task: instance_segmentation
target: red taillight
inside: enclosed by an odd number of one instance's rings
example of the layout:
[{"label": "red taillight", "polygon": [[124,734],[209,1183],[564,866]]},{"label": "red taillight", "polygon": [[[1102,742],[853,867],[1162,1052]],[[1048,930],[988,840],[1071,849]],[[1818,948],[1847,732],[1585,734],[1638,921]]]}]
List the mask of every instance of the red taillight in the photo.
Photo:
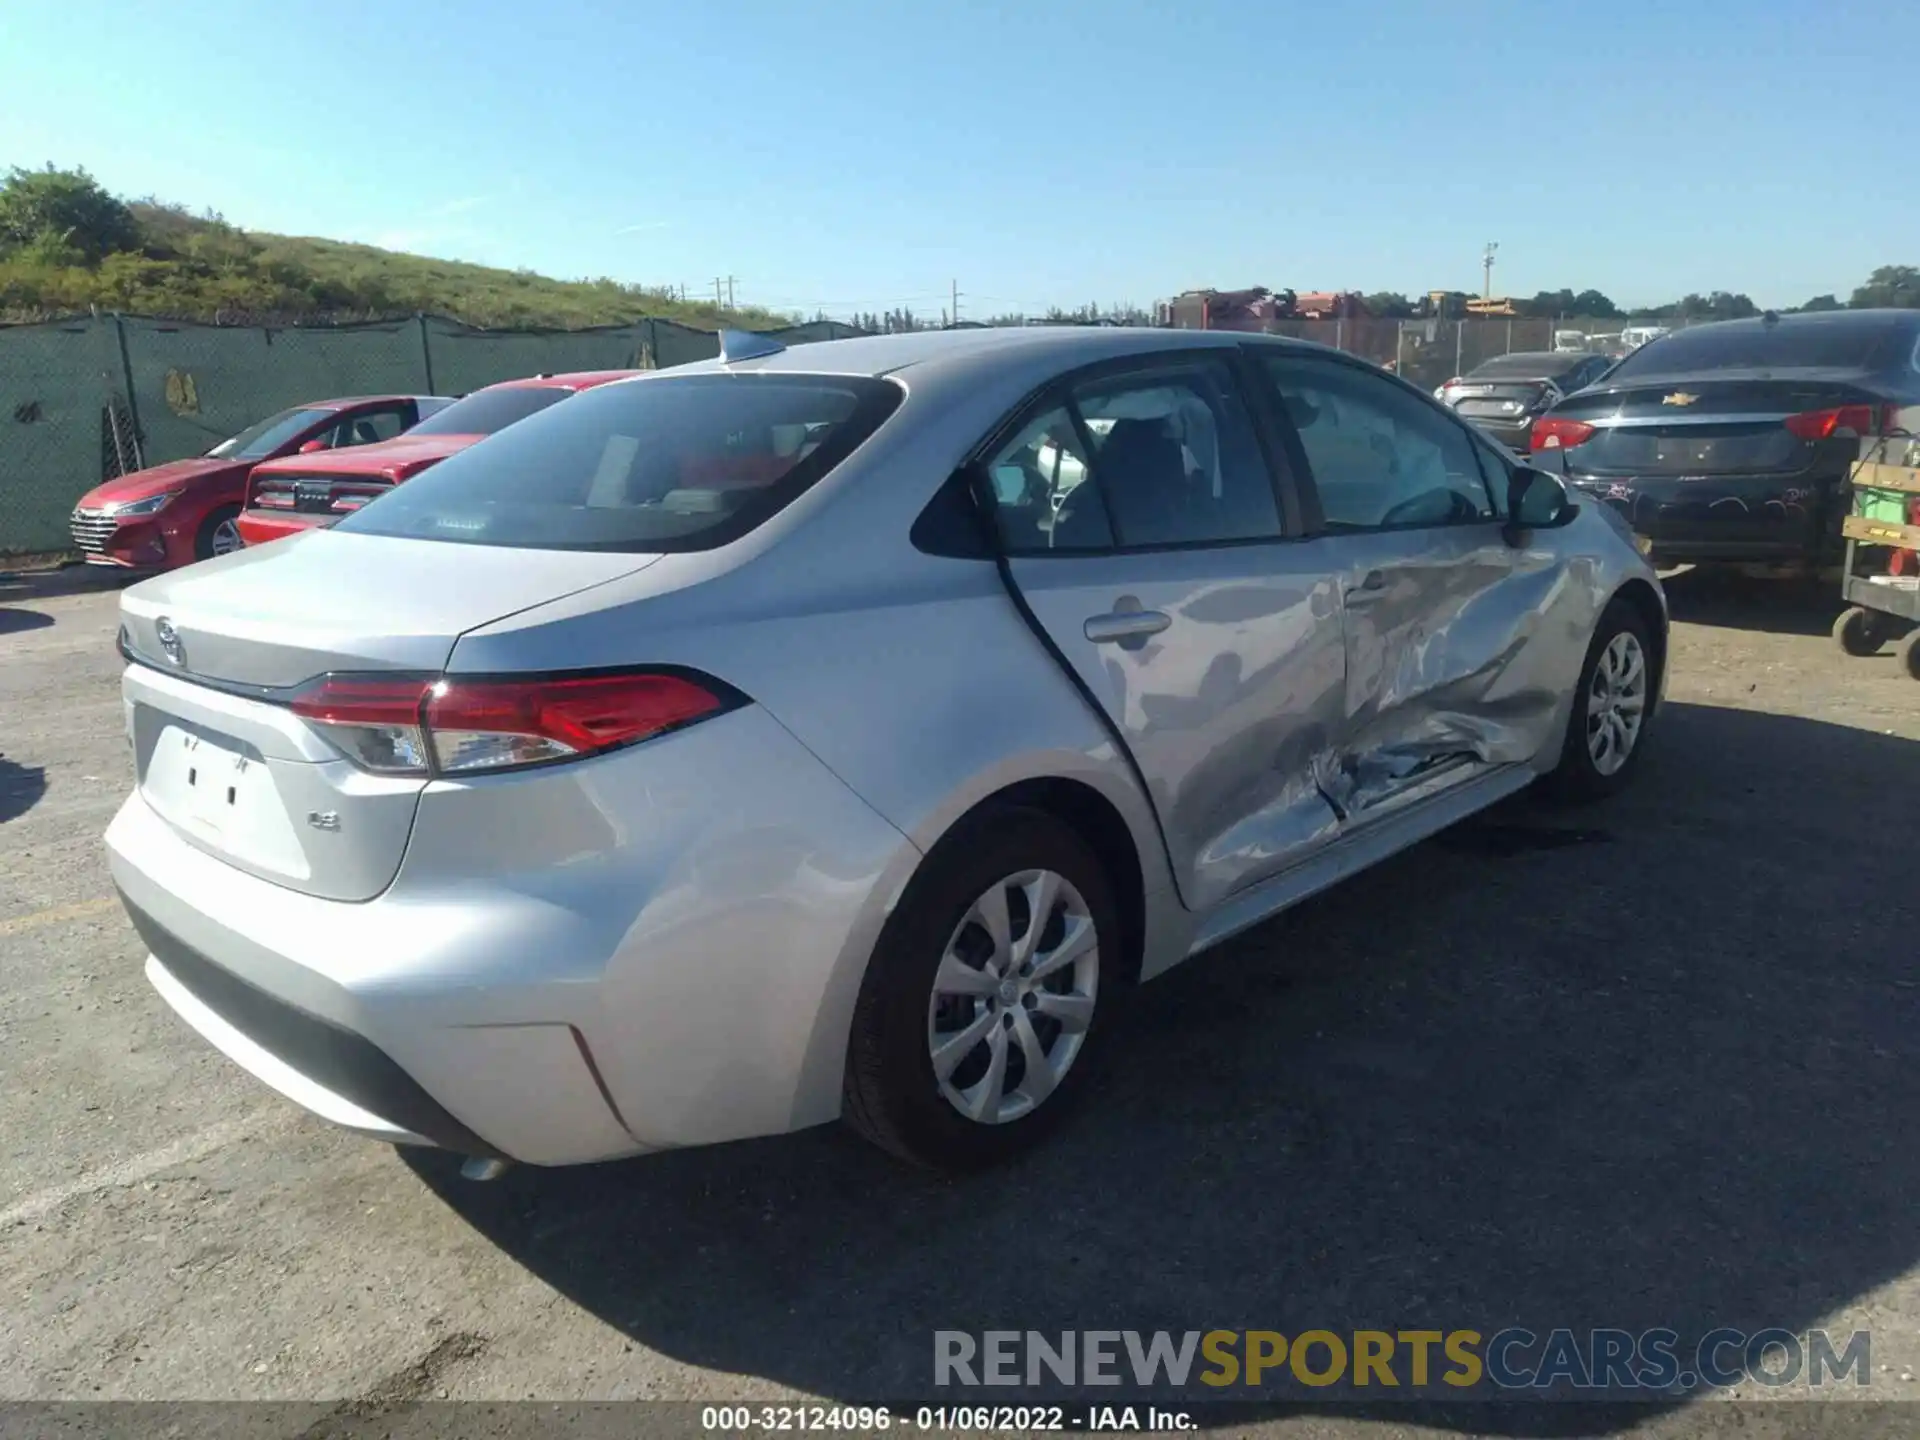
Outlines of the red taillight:
[{"label": "red taillight", "polygon": [[295,508],[297,501],[293,493],[281,491],[261,491],[255,493],[250,502],[252,506],[260,508],[290,509]]},{"label": "red taillight", "polygon": [[1549,415],[1535,421],[1530,433],[1529,448],[1532,452],[1557,448],[1571,448],[1584,443],[1595,433],[1595,426],[1582,421]]},{"label": "red taillight", "polygon": [[332,743],[363,768],[385,773],[464,773],[568,760],[631,744],[731,708],[735,698],[723,686],[676,674],[647,673],[482,680],[415,676],[332,675],[314,683],[294,697],[289,708],[322,729]]},{"label": "red taillight", "polygon": [[706,686],[676,675],[647,673],[534,680],[469,681],[453,678],[437,684],[427,703],[427,719],[438,769],[453,772],[571,758],[637,742],[725,709],[727,702]]},{"label": "red taillight", "polygon": [[[1822,440],[1830,438],[1840,431],[1850,431],[1857,435],[1880,434],[1883,424],[1883,407],[1861,404],[1804,412],[1787,417],[1783,423],[1790,432],[1805,440]],[[1893,407],[1885,407],[1885,418],[1890,421]]]},{"label": "red taillight", "polygon": [[290,702],[291,711],[312,723],[348,758],[365,769],[388,774],[425,774],[429,767],[429,747],[422,720],[422,708],[434,681],[430,676],[328,675],[302,689]]}]

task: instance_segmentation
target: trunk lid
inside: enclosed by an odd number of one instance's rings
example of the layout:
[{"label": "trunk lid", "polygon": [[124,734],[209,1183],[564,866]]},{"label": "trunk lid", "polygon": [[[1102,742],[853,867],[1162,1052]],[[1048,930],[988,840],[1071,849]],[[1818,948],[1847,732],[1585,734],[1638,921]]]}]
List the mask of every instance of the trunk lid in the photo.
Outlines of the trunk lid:
[{"label": "trunk lid", "polygon": [[1880,397],[1864,387],[1855,371],[1716,371],[1709,375],[1636,376],[1633,383],[1577,393],[1553,408],[1553,417],[1581,420],[1597,427],[1588,441],[1565,450],[1569,473],[1602,476],[1688,476],[1788,474],[1810,470],[1834,443],[1850,452],[1856,441],[1806,441],[1785,427],[1788,416],[1849,405],[1879,403]]},{"label": "trunk lid", "polygon": [[512,550],[319,531],[158,577],[124,591],[121,608],[123,642],[133,660],[122,683],[139,789],[149,805],[189,843],[249,873],[309,894],[348,901],[371,899],[391,882],[405,848],[424,777],[375,775],[355,767],[285,706],[285,692],[328,671],[440,671],[462,633],[647,567],[658,555]]}]

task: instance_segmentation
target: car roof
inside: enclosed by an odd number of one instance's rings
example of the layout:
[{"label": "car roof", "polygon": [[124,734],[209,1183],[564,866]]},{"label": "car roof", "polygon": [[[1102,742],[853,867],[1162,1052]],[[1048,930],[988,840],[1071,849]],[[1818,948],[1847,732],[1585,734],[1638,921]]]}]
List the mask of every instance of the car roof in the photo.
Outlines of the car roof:
[{"label": "car roof", "polygon": [[608,370],[556,373],[511,379],[479,388],[488,390],[510,388],[555,388],[579,390],[634,377],[645,372],[633,369]]},{"label": "car roof", "polygon": [[1669,332],[1674,335],[1709,330],[1718,333],[1731,333],[1769,328],[1800,329],[1854,329],[1867,333],[1882,333],[1907,329],[1920,329],[1920,310],[1889,308],[1848,309],[1777,314],[1771,312],[1761,316],[1677,328]]},{"label": "car roof", "polygon": [[385,393],[331,398],[302,403],[289,408],[303,410],[342,409],[369,404],[399,401],[413,401],[443,399],[447,397],[409,393]]},{"label": "car roof", "polygon": [[766,355],[725,363],[716,358],[677,366],[656,374],[786,372],[877,376],[972,366],[984,361],[1029,361],[1059,370],[1133,354],[1183,349],[1229,348],[1236,345],[1257,344],[1324,353],[1327,347],[1279,336],[1250,332],[1109,326],[1010,326],[912,332],[803,343]]}]

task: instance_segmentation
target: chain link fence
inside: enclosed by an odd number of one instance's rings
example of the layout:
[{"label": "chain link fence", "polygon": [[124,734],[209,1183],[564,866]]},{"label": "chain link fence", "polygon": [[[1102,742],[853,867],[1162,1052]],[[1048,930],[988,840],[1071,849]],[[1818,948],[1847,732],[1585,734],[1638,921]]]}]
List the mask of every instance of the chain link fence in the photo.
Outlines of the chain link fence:
[{"label": "chain link fence", "polygon": [[1431,390],[1493,358],[1513,353],[1548,351],[1558,348],[1558,338],[1567,337],[1567,348],[1622,354],[1621,335],[1628,327],[1657,325],[1671,330],[1705,322],[1680,319],[1655,322],[1607,318],[1568,316],[1443,319],[1392,319],[1276,320],[1267,323],[1265,331],[1326,345],[1393,368],[1411,382]]},{"label": "chain link fence", "polygon": [[[437,315],[332,327],[225,327],[115,315],[0,327],[0,555],[65,551],[73,502],[103,479],[199,453],[274,411],[312,400],[359,394],[461,394],[507,378],[582,370],[670,367],[718,355],[718,334],[659,319],[581,330],[482,330]],[[1627,322],[1617,317],[1280,320],[1269,330],[1360,355],[1430,390],[1498,355],[1555,349],[1556,336],[1572,331],[1599,348],[1613,348]],[[769,332],[787,345],[865,333],[840,322],[821,321]]]},{"label": "chain link fence", "polygon": [[[102,480],[165,462],[196,456],[269,413],[313,400],[363,394],[460,394],[503,380],[543,373],[674,366],[718,355],[718,334],[660,319],[582,330],[483,331],[437,315],[334,327],[230,327],[110,315],[0,327],[0,555],[64,552],[69,548],[68,517],[77,499]],[[786,345],[863,334],[849,325],[822,321],[769,332]]]}]

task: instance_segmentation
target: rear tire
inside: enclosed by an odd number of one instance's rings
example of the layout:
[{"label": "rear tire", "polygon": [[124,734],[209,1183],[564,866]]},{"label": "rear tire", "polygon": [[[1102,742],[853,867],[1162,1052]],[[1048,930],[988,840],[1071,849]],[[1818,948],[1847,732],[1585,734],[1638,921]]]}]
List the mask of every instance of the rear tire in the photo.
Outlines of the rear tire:
[{"label": "rear tire", "polygon": [[1861,606],[1853,606],[1844,611],[1835,621],[1831,631],[1833,639],[1846,654],[1857,657],[1867,657],[1877,654],[1889,637],[1891,630],[1879,614]]},{"label": "rear tire", "polygon": [[1048,1135],[1081,1098],[1109,1031],[1129,970],[1120,917],[1108,878],[1092,850],[1071,827],[1045,811],[1009,806],[986,811],[938,844],[914,877],[875,947],[855,1010],[845,1075],[844,1114],[856,1131],[896,1156],[932,1170],[959,1173],[1008,1159]]},{"label": "rear tire", "polygon": [[240,506],[230,505],[213,510],[205,519],[195,537],[195,558],[202,561],[243,548],[237,529],[237,520],[240,513]]},{"label": "rear tire", "polygon": [[1543,790],[1551,797],[1569,803],[1591,802],[1619,792],[1630,780],[1643,751],[1655,693],[1654,651],[1644,619],[1630,603],[1617,598],[1608,605],[1596,627],[1580,674],[1561,756],[1556,768],[1544,778]]}]

